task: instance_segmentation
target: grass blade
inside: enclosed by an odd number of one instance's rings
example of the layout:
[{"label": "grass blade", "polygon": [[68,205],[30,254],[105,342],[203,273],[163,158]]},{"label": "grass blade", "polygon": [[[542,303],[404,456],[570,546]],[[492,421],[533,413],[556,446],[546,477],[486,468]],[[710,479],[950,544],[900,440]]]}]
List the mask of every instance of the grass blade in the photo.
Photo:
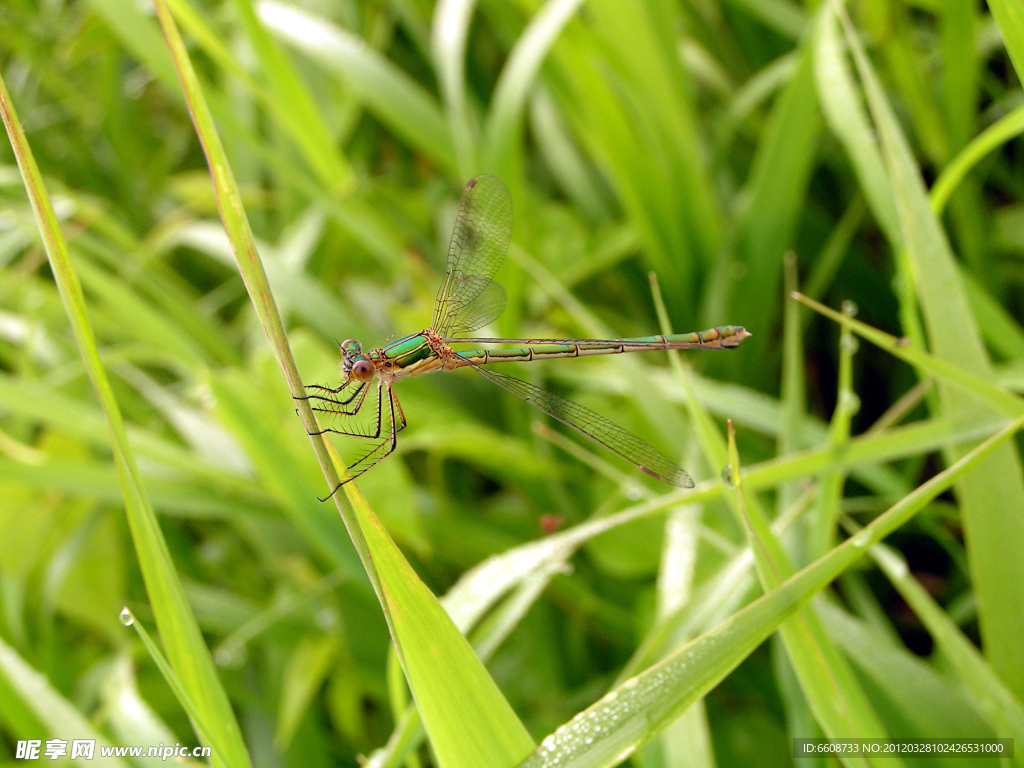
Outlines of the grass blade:
[{"label": "grass blade", "polygon": [[543,740],[539,748],[521,767],[601,768],[616,765],[653,737],[698,698],[708,692],[784,621],[842,572],[865,554],[866,548],[892,533],[958,480],[974,469],[1024,425],[1023,417],[966,455],[963,459],[912,492],[858,534],[782,583],[781,585],[653,667],[627,681]]},{"label": "grass blade", "polygon": [[344,492],[335,492],[340,484],[337,468],[343,468],[332,446],[325,442],[310,409],[261,260],[257,252],[234,178],[173,16],[164,0],[156,0],[158,13],[211,172],[221,218],[241,274],[260,321],[276,355],[338,509],[383,608],[402,665],[440,765],[449,768],[513,765],[532,749],[533,742],[457,627],[402,555],[352,482],[344,487]]},{"label": "grass blade", "polygon": [[171,557],[145,490],[127,434],[121,412],[101,361],[80,285],[48,194],[4,82],[0,77],[0,112],[17,159],[58,288],[88,374],[105,414],[126,511],[141,569],[163,642],[175,670],[205,721],[212,724],[209,735],[214,764],[242,768],[249,765],[249,758],[227,696],[217,678],[213,663],[175,572]]},{"label": "grass blade", "polygon": [[[948,240],[932,210],[914,157],[855,33],[841,11],[844,27],[881,141],[893,187],[904,240],[931,347],[937,356],[983,378],[992,376],[992,368],[962,286]],[[1024,509],[1024,472],[1016,447],[1008,445],[995,452],[991,460],[957,487],[965,527],[967,548],[979,607],[979,618],[986,655],[1011,689],[1024,697],[1024,659],[1019,652],[1019,640],[1024,634],[1024,548],[1024,515],[1006,515],[1006,509]],[[984,416],[988,409],[983,405],[957,398],[945,383],[939,383],[939,394],[944,412],[961,417]],[[960,456],[962,449],[953,449],[952,457]]]},{"label": "grass blade", "polygon": [[455,150],[445,120],[433,98],[415,82],[386,59],[364,45],[363,41],[322,18],[301,10],[297,7],[264,0],[259,6],[260,17],[270,30],[341,77],[378,117],[419,151],[454,174],[458,172]]}]

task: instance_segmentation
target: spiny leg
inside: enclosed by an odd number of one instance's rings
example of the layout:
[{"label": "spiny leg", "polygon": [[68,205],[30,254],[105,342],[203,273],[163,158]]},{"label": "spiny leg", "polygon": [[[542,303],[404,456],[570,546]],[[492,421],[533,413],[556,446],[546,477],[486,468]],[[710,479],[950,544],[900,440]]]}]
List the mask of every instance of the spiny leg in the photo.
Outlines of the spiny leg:
[{"label": "spiny leg", "polygon": [[[382,420],[382,392],[383,382],[378,382],[377,393],[377,404],[376,425],[373,433],[365,432],[349,431],[342,429],[324,428],[317,432],[308,434],[315,435],[321,435],[327,433],[338,434],[351,437],[357,437],[367,439],[376,439],[380,437]],[[363,393],[351,411],[317,408],[313,408],[314,411],[349,417],[357,415],[365,401],[370,388],[365,385],[361,388]]]},{"label": "spiny leg", "polygon": [[[360,395],[351,409],[347,410],[343,407],[345,403],[339,403],[340,408],[311,407],[314,412],[338,416],[352,417],[357,415],[361,409],[365,401],[369,388],[364,381],[355,393]],[[312,434],[322,434],[329,432],[363,437],[368,436],[361,433],[353,433],[328,428]],[[317,398],[334,404],[335,401],[324,398]],[[378,404],[378,432],[380,417]],[[351,402],[355,395],[353,395],[347,402]]]},{"label": "spiny leg", "polygon": [[347,405],[363,391],[367,382],[361,382],[354,379],[350,379],[335,388],[331,388],[320,385],[313,384],[304,386],[307,390],[311,389],[335,395],[342,393],[345,389],[355,384],[351,394],[346,398],[342,398],[319,395],[307,395],[304,397],[295,397],[292,399],[301,400],[321,400],[334,403],[341,405]]},{"label": "spiny leg", "polygon": [[[389,417],[390,433],[385,439],[375,445],[368,451],[347,466],[349,477],[337,485],[328,496],[319,500],[324,502],[331,498],[342,486],[358,477],[381,462],[394,451],[397,445],[397,434],[405,428],[407,424],[402,408],[390,385],[380,384],[379,391],[381,395],[378,399],[378,420],[377,431],[379,436],[382,430],[380,425],[385,414]],[[384,396],[385,391],[388,403],[386,411],[382,411]]]}]

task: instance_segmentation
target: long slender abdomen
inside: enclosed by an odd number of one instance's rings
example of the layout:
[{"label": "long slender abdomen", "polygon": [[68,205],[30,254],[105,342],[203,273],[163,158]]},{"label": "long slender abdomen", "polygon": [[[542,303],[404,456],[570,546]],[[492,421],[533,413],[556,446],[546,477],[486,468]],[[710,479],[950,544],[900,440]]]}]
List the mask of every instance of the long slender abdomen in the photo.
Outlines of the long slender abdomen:
[{"label": "long slender abdomen", "polygon": [[[737,347],[751,334],[739,326],[725,326],[687,334],[663,335],[606,340],[546,340],[540,339],[506,340],[510,342],[520,342],[528,345],[504,349],[488,350],[478,349],[458,352],[458,357],[465,361],[460,365],[529,361],[541,359],[566,358],[673,349],[724,349]],[[485,339],[469,339],[460,341],[479,342],[489,341]]]}]

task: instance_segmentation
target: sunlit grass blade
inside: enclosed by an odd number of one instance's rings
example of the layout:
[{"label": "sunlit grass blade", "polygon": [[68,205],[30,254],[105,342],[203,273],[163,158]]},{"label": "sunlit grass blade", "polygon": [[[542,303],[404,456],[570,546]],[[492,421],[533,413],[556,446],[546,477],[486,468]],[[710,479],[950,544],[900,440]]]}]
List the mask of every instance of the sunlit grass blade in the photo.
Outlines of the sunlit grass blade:
[{"label": "sunlit grass blade", "polygon": [[40,173],[4,83],[0,77],[0,111],[19,165],[58,288],[89,377],[102,406],[110,432],[111,445],[138,560],[163,642],[178,676],[205,720],[212,724],[209,733],[214,764],[242,768],[249,764],[249,758],[227,697],[217,678],[209,653],[184,594],[140,475],[119,407],[102,364],[82,292],[62,233]]},{"label": "sunlit grass blade", "polygon": [[483,154],[483,169],[509,180],[514,178],[513,170],[517,165],[513,154],[518,146],[527,100],[541,65],[562,29],[580,7],[582,0],[549,0],[531,21],[511,53],[496,86],[485,128],[485,146]]},{"label": "sunlit grass blade", "polygon": [[465,73],[466,44],[476,0],[442,0],[436,4],[432,24],[431,45],[435,70],[445,106],[445,111],[456,155],[460,177],[467,179],[478,173],[476,138],[467,100]]},{"label": "sunlit grass blade", "polygon": [[420,86],[386,59],[364,45],[363,41],[324,19],[292,6],[264,0],[259,5],[260,18],[269,30],[317,61],[328,70],[340,76],[378,117],[411,145],[453,174],[458,172],[454,146],[441,110],[432,97]]}]

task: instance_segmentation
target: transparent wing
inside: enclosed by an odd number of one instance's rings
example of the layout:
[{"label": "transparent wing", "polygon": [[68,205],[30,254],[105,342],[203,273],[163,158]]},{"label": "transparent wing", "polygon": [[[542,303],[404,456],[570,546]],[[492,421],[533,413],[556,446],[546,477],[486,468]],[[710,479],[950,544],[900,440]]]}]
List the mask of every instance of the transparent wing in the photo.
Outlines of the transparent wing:
[{"label": "transparent wing", "polygon": [[474,363],[471,367],[483,376],[499,386],[526,401],[548,415],[604,446],[649,475],[675,486],[686,488],[695,487],[688,473],[653,447],[628,431],[606,419],[590,409],[523,381],[497,372]]},{"label": "transparent wing", "polygon": [[461,199],[448,255],[446,274],[437,293],[431,327],[443,338],[455,332],[464,333],[475,330],[496,317],[504,307],[504,291],[494,291],[492,279],[507,250],[511,235],[512,217],[511,197],[503,183],[494,176],[478,176],[468,183]]},{"label": "transparent wing", "polygon": [[446,337],[470,333],[486,325],[501,315],[505,308],[507,299],[505,291],[502,286],[490,280],[488,285],[455,317],[451,319],[450,325],[442,335]]}]

